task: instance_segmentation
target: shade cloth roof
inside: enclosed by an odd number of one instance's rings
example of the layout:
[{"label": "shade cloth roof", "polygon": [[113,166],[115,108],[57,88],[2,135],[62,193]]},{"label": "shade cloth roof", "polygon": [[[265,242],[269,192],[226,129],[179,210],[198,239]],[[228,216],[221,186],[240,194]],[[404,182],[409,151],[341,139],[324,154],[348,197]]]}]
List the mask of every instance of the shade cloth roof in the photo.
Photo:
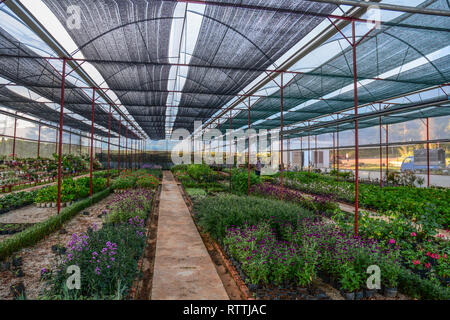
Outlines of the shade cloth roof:
[{"label": "shade cloth roof", "polygon": [[[285,125],[305,121],[351,108],[354,104],[353,90],[348,91],[335,95],[331,98],[324,97],[353,83],[352,47],[348,47],[339,54],[322,65],[311,71],[296,75],[284,89],[283,109],[286,111],[308,101],[314,102],[287,114],[283,117]],[[444,31],[387,26],[382,25],[380,29],[375,31],[362,41],[357,47],[356,54],[358,81],[377,78],[382,74],[416,60],[450,45],[450,30]],[[382,80],[377,80],[361,86],[358,90],[358,101],[360,105],[386,99],[441,84],[448,83],[450,78],[450,57],[448,55],[433,61],[429,60],[424,64],[403,72],[399,72]],[[279,89],[267,98],[261,98],[251,106],[251,122],[263,120],[280,113],[280,104],[281,94]],[[448,26],[448,17],[434,17],[417,14],[403,14],[394,21],[396,23],[432,27]],[[248,123],[248,111],[242,111],[233,118],[232,125],[233,129],[237,129]],[[267,129],[280,127],[280,119],[276,120],[266,120],[251,127],[255,129]],[[449,9],[448,1],[444,0],[428,1],[430,8]],[[432,113],[435,116],[448,115],[448,109],[440,107],[441,112]],[[220,127],[223,131],[229,128],[229,123],[227,122]],[[335,41],[343,38],[340,34],[329,41]],[[417,113],[417,117],[423,117],[422,113]],[[413,116],[409,115],[408,120]]]}]

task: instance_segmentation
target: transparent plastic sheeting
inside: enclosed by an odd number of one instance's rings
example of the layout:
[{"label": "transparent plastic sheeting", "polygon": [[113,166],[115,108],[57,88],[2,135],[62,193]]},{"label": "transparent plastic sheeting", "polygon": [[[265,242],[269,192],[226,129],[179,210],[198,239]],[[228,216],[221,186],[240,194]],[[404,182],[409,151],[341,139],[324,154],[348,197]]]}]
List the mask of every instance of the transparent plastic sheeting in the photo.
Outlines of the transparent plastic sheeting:
[{"label": "transparent plastic sheeting", "polygon": [[[0,87],[0,105],[19,112],[23,113],[58,124],[60,120],[60,112],[51,108],[43,103],[38,103],[32,100],[23,97],[15,93],[4,87]],[[91,132],[91,126],[68,115],[64,113],[63,122],[64,127],[68,127],[83,131],[84,132]],[[94,134],[98,136],[107,136],[109,135],[102,130],[98,129],[94,125]],[[110,137],[116,137],[113,133]]]},{"label": "transparent plastic sheeting", "polygon": [[[427,60],[424,64],[405,71],[400,67],[424,57],[450,45],[450,29],[440,31],[423,29],[419,26],[440,28],[449,26],[449,18],[416,14],[403,14],[389,24],[373,31],[356,48],[357,74],[360,85],[358,89],[358,104],[360,105],[391,98],[433,86],[448,83],[450,78],[450,59],[449,55],[433,60]],[[349,90],[330,96],[332,93],[353,84],[353,49],[349,46],[327,62],[311,71],[296,75],[285,87],[283,92],[284,112],[309,101],[308,104],[284,115],[284,124],[290,124],[305,121],[348,109],[354,106],[353,90]],[[265,98],[261,98],[251,106],[251,121],[263,120],[280,113],[280,90]],[[240,128],[248,122],[248,111],[240,111],[232,121],[234,129]],[[280,127],[280,118],[276,120],[266,120],[254,126],[255,129],[267,129]],[[428,1],[430,8],[449,9],[448,1],[444,0]],[[389,72],[398,68],[398,72],[385,78],[367,83],[361,80],[373,79]],[[221,130],[226,130],[229,126],[228,121],[221,125]],[[415,25],[419,28],[410,28],[394,25]],[[440,107],[441,115],[445,115],[448,109]],[[338,34],[332,41],[336,41],[343,36]],[[421,113],[417,113],[417,117],[423,117]]]}]

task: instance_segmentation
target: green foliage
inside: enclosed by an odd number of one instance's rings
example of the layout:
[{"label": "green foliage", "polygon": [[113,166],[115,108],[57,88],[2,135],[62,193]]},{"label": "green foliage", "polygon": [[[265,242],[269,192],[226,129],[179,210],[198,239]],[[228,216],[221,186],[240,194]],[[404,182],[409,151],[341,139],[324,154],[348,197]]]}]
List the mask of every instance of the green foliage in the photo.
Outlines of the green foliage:
[{"label": "green foliage", "polygon": [[189,165],[185,164],[178,164],[180,165],[176,165],[171,168],[172,173],[175,174],[176,172],[183,171],[187,171]]},{"label": "green foliage", "polygon": [[0,197],[0,214],[3,213],[31,204],[34,200],[37,194],[37,191],[31,191],[29,192],[21,192],[4,195],[5,196]]},{"label": "green foliage", "polygon": [[190,176],[195,180],[198,182],[209,182],[216,181],[218,177],[216,172],[213,171],[208,165],[204,164],[193,164],[188,166],[187,171]]},{"label": "green foliage", "polygon": [[[61,186],[61,201],[64,202],[81,199],[85,198],[89,196],[90,188],[90,177],[81,177],[83,178],[73,179],[71,178],[63,180]],[[35,199],[35,203],[57,202],[58,189],[57,185],[53,185],[51,186],[45,187],[38,190]],[[92,185],[93,193],[98,192],[106,188],[106,179],[102,178],[92,178]]]},{"label": "green foliage", "polygon": [[360,273],[356,271],[354,266],[352,265],[354,264],[344,264],[340,266],[341,270],[340,275],[341,275],[340,282],[341,285],[343,290],[347,292],[354,292],[360,289]]},{"label": "green foliage", "polygon": [[418,275],[412,273],[408,271],[405,271],[399,274],[399,288],[402,292],[410,297],[419,299],[432,300],[450,300],[450,287],[442,287],[435,281],[428,279],[423,279]]},{"label": "green foliage", "polygon": [[[234,191],[241,194],[247,193],[248,187],[248,170],[242,169],[233,169],[232,172],[231,178],[233,191]],[[253,170],[250,173],[250,189],[253,185],[261,183],[261,181],[260,177],[255,174]]]},{"label": "green foliage", "polygon": [[301,208],[294,204],[276,200],[264,199],[257,197],[238,196],[234,195],[223,194],[213,197],[209,197],[201,201],[193,207],[198,219],[199,223],[205,231],[210,233],[216,239],[220,241],[224,238],[227,227],[234,226],[242,226],[246,223],[252,225],[256,225],[261,221],[267,219],[272,218],[274,228],[279,228],[275,221],[285,221],[296,225],[299,219],[312,216],[311,212]]},{"label": "green foliage", "polygon": [[158,179],[152,175],[148,174],[149,175],[143,175],[139,176],[136,182],[136,186],[139,188],[149,188],[153,189],[157,187],[159,183]]},{"label": "green foliage", "polygon": [[[381,212],[392,211],[403,214],[414,221],[421,219],[433,225],[433,219],[436,224],[445,227],[450,227],[450,208],[448,199],[450,199],[450,188],[419,188],[408,186],[401,186],[380,188],[379,186],[359,183],[359,202],[360,206],[381,211]],[[342,181],[338,182],[334,178],[315,173],[301,172],[286,172],[284,175],[284,183],[286,187],[292,188],[300,191],[322,195],[331,195],[342,201],[353,203],[355,199],[354,187],[354,183]]]}]

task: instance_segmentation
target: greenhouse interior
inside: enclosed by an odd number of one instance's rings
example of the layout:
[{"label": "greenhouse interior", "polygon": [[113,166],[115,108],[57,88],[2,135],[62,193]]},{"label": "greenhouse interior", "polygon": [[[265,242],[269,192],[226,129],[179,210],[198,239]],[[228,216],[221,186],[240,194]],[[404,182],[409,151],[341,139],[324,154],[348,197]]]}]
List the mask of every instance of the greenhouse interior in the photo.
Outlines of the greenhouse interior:
[{"label": "greenhouse interior", "polygon": [[282,0],[0,0],[0,300],[221,300],[229,308],[203,307],[196,302],[174,310],[178,318],[189,315],[237,315],[231,300],[239,300],[247,316],[267,316],[273,300],[296,300],[294,307],[311,300],[368,300],[450,300],[450,98],[450,2],[446,0]]}]

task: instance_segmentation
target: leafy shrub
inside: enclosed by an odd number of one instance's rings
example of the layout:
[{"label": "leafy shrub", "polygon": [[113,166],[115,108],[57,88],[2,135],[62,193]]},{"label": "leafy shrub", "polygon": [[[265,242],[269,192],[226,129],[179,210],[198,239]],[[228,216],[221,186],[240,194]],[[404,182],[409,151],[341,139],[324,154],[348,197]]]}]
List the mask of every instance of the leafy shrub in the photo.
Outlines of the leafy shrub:
[{"label": "leafy shrub", "polygon": [[[247,193],[248,187],[248,170],[238,169],[233,169],[232,172],[231,178],[233,191],[237,192],[242,194]],[[261,182],[260,177],[256,175],[252,170],[250,173],[250,187]]]},{"label": "leafy shrub", "polygon": [[431,300],[450,300],[450,287],[443,287],[434,281],[429,279],[422,279],[419,275],[406,271],[399,274],[399,279],[398,279],[400,291],[412,298]]},{"label": "leafy shrub", "polygon": [[112,185],[113,189],[117,189],[121,190],[134,188],[136,184],[136,180],[134,177],[124,176],[120,176],[120,177],[115,179]]},{"label": "leafy shrub", "polygon": [[208,165],[204,164],[193,164],[188,166],[187,171],[190,176],[195,180],[199,182],[209,182],[216,181],[218,176],[217,175]]}]

